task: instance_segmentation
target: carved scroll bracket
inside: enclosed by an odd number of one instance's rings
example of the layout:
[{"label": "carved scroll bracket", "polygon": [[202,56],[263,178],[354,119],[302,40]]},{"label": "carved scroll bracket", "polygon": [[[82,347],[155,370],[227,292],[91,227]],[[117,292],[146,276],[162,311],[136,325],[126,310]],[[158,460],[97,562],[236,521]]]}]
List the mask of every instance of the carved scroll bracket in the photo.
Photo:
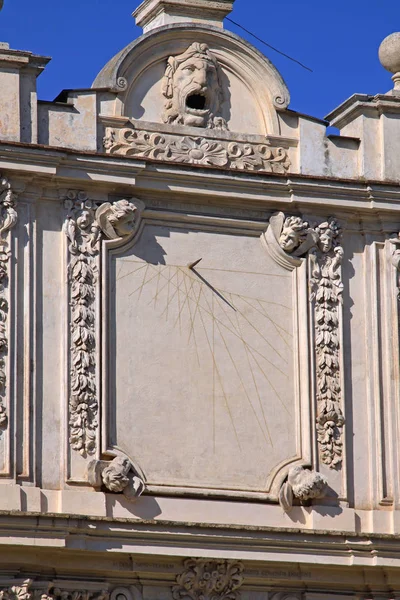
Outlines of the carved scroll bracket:
[{"label": "carved scroll bracket", "polygon": [[306,469],[300,466],[297,466],[289,470],[288,479],[282,486],[279,497],[279,503],[285,512],[289,512],[293,505],[294,498],[298,499],[302,505],[311,499],[323,498],[326,494],[328,486],[327,481],[320,473]]},{"label": "carved scroll bracket", "polygon": [[322,462],[332,468],[338,467],[342,463],[343,429],[345,420],[342,411],[342,393],[340,363],[340,308],[342,300],[343,283],[341,277],[341,265],[343,257],[343,249],[340,244],[343,230],[335,219],[330,219],[312,227],[300,217],[292,216],[287,217],[281,212],[271,216],[269,227],[265,235],[268,249],[273,259],[284,268],[291,270],[301,265],[300,257],[309,256],[310,263],[309,274],[309,298],[313,308],[315,335],[316,387],[317,414],[316,421],[318,443]]},{"label": "carved scroll bracket", "polygon": [[120,200],[114,203],[99,204],[89,199],[86,192],[69,191],[64,201],[64,206],[67,212],[64,228],[68,243],[68,277],[70,312],[69,318],[70,340],[69,423],[69,439],[72,449],[79,452],[82,456],[92,455],[96,452],[97,440],[99,404],[98,398],[96,364],[96,350],[98,343],[96,336],[96,295],[99,272],[98,261],[101,242],[103,238],[114,239],[130,237],[136,231],[144,205],[140,200]]},{"label": "carved scroll bracket", "polygon": [[131,502],[135,502],[145,489],[145,484],[143,480],[137,473],[128,457],[124,456],[117,456],[111,462],[94,460],[89,463],[88,468],[88,481],[94,488],[100,490],[103,485],[111,492],[116,493],[121,493]]},{"label": "carved scroll bracket", "polygon": [[243,563],[234,560],[216,561],[210,561],[202,559],[189,559],[184,562],[185,571],[177,576],[176,583],[172,589],[172,596],[174,600],[240,600],[240,588],[244,582],[243,571]]},{"label": "carved scroll bracket", "polygon": [[0,180],[0,430],[6,428],[8,421],[7,408],[5,402],[5,398],[7,386],[6,367],[8,348],[8,322],[9,304],[8,293],[9,271],[9,264],[11,255],[10,246],[10,232],[17,222],[17,217],[16,206],[17,196],[13,191],[10,183],[6,177],[1,177]]}]

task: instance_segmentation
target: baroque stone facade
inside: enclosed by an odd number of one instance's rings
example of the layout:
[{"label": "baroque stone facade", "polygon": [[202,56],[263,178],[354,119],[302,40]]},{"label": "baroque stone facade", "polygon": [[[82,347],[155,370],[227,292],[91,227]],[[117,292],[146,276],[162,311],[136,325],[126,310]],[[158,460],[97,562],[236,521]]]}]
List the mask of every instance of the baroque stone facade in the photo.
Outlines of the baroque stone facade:
[{"label": "baroque stone facade", "polygon": [[392,599],[400,595],[398,540],[400,533],[400,270],[399,33],[388,37],[379,49],[382,65],[392,73],[394,89],[385,94],[352,96],[326,117],[341,135],[327,135],[326,123],[288,109],[290,94],[277,69],[246,41],[224,30],[223,19],[233,8],[233,0],[144,0],[134,13],[145,33],[110,60],[89,89],[64,91],[55,103],[36,101],[36,79],[50,59],[0,45],[0,481],[0,596],[6,600],[251,600]]}]

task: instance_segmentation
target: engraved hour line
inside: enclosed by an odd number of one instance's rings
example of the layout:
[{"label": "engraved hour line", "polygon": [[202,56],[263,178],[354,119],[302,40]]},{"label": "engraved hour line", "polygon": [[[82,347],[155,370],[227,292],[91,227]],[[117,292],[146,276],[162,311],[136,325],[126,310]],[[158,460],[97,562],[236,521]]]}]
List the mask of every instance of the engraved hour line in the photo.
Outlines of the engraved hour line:
[{"label": "engraved hour line", "polygon": [[[244,343],[248,345],[249,349],[257,354],[267,362],[275,369],[281,373],[284,377],[288,378],[288,375],[257,350],[251,346],[234,331],[233,331],[224,323],[217,319],[216,319],[225,329],[240,339]],[[155,275],[139,286],[135,290],[128,295],[131,296],[139,290],[140,290],[140,295],[144,285],[148,284],[158,276],[158,270]],[[174,293],[169,302],[170,305],[176,295],[180,287],[172,281],[173,277],[178,275],[176,271],[170,280],[171,284],[176,288]],[[242,313],[240,313],[243,318],[248,321],[248,322],[257,333],[259,333],[257,329],[250,323]],[[201,307],[208,315],[214,318],[211,312],[203,307]],[[275,348],[262,336],[274,352],[276,352]],[[204,284],[200,284],[200,289],[204,288]],[[169,305],[168,305],[161,315],[162,316],[164,314]],[[155,265],[147,265],[155,269]],[[288,362],[279,355],[286,364]],[[162,273],[161,275],[165,280],[166,278]],[[232,294],[236,296],[240,298],[240,295]],[[197,302],[193,299],[189,298],[193,302]],[[148,275],[146,270],[145,277]]]},{"label": "engraved hour line", "polygon": [[[224,336],[218,323],[217,322],[217,327],[221,338],[224,344],[226,351],[235,370],[246,397],[249,403],[258,424],[261,432],[266,442],[268,442],[258,416],[251,401],[248,393],[246,388],[244,384],[240,373],[227,344]],[[214,294],[212,297],[212,304],[211,311],[214,316]],[[209,308],[210,308],[209,303],[206,297],[204,298]],[[214,333],[215,316],[213,319],[213,331]],[[225,313],[223,306],[222,309]]]},{"label": "engraved hour line", "polygon": [[[216,319],[221,325],[231,333],[240,339],[242,342],[247,344],[250,349],[258,354],[262,358],[285,377],[289,377],[283,371],[257,350],[248,344],[245,340],[241,339],[239,335],[235,332],[228,328],[226,324],[222,322],[218,319]],[[214,318],[211,312],[203,307],[201,307],[208,315]],[[175,296],[178,290],[178,286],[171,281],[172,285],[176,286],[176,290],[173,297]],[[156,275],[155,275],[146,282],[146,284],[155,279]],[[266,340],[267,342],[274,352],[276,352],[275,348]],[[257,329],[249,322],[249,323],[257,333],[259,333]],[[204,284],[200,284],[202,290],[202,287],[205,287]],[[136,291],[143,286],[139,286],[135,291]],[[240,314],[248,321],[244,316],[242,312]],[[283,361],[287,363],[286,359],[282,359]],[[134,292],[128,295],[131,296]],[[191,298],[190,298],[193,302],[195,301]],[[163,312],[161,316],[164,314]]]},{"label": "engraved hour line", "polygon": [[[189,316],[190,328],[188,342],[193,334],[197,360],[200,365],[200,360],[194,325],[198,314],[211,353],[213,364],[213,437],[214,453],[216,449],[216,400],[217,380],[221,389],[225,404],[240,451],[242,450],[229,403],[222,381],[215,354],[215,337],[217,330],[228,357],[234,368],[239,381],[266,444],[273,444],[252,362],[253,361],[286,411],[290,413],[267,374],[256,358],[256,354],[283,375],[287,377],[284,372],[245,340],[240,324],[239,316],[243,318],[250,326],[274,351],[283,361],[287,362],[283,357],[235,305],[233,298],[240,299],[259,314],[270,322],[284,343],[290,348],[282,333],[292,338],[292,333],[287,331],[266,313],[265,304],[275,305],[291,310],[285,305],[218,289],[207,283],[193,268],[203,259],[199,259],[185,267],[175,265],[154,265],[140,261],[122,260],[122,262],[141,264],[139,267],[121,276],[121,269],[119,269],[117,281],[146,268],[142,282],[129,296],[139,292],[138,302],[145,287],[156,279],[156,292],[148,304],[154,303],[154,308],[163,292],[167,287],[167,304],[161,316],[165,314],[168,321],[168,309],[176,296],[178,300],[178,314],[174,326],[179,322],[181,331],[182,318],[186,305]],[[243,344],[265,429],[262,425],[228,345],[222,328],[227,332],[237,337]],[[232,329],[215,316],[215,297],[217,301],[217,305],[230,324]],[[212,318],[212,339],[210,340],[202,313]],[[204,270],[263,275],[269,274],[219,269],[205,268]],[[237,325],[231,320],[227,306],[234,310]],[[205,287],[212,292],[211,305],[205,293]],[[193,277],[186,270],[192,271],[198,277]],[[195,283],[199,286],[198,296],[195,290]],[[171,296],[170,289],[171,285],[175,289]],[[220,293],[229,297],[229,303]],[[168,277],[163,273],[168,268]],[[155,274],[151,276],[151,270],[156,270]],[[161,279],[165,280],[164,286],[160,283]],[[206,307],[202,305],[201,299],[205,301]],[[191,303],[195,305],[192,313]],[[257,302],[258,307],[252,303]],[[189,286],[186,279],[190,280]]]}]

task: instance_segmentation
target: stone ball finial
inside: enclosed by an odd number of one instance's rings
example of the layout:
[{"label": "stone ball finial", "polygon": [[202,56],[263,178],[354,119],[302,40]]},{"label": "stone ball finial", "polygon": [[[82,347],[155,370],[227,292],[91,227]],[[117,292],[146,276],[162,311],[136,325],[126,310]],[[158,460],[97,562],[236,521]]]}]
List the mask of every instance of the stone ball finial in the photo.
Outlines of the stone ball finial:
[{"label": "stone ball finial", "polygon": [[400,32],[395,32],[385,38],[382,42],[379,48],[379,59],[383,67],[390,72],[394,74],[400,72]]}]

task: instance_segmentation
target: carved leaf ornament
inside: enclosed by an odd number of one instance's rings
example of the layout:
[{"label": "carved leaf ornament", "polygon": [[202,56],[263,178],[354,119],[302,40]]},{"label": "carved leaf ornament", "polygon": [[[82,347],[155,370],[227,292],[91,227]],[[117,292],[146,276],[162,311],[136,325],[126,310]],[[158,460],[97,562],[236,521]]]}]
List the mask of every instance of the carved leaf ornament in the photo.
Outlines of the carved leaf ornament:
[{"label": "carved leaf ornament", "polygon": [[107,153],[184,164],[201,165],[217,167],[226,167],[230,169],[276,173],[286,173],[291,165],[286,149],[279,147],[272,147],[265,144],[255,144],[220,140],[216,141],[205,137],[193,137],[154,133],[128,128],[117,129],[107,127],[103,141],[104,147]]},{"label": "carved leaf ornament", "polygon": [[98,426],[98,391],[96,387],[96,286],[98,278],[98,259],[101,241],[103,236],[110,239],[115,239],[129,235],[135,231],[143,205],[140,201],[133,202],[125,200],[121,200],[113,204],[106,203],[97,208],[94,202],[90,200],[85,192],[69,191],[64,203],[67,213],[64,229],[68,242],[68,278],[70,298],[70,382],[69,411],[70,445],[83,456],[91,455],[95,452]]},{"label": "carved leaf ornament", "polygon": [[341,265],[343,258],[343,249],[340,244],[343,230],[335,219],[330,219],[312,228],[303,218],[291,216],[286,218],[282,212],[271,217],[267,237],[270,253],[281,264],[289,260],[293,266],[299,266],[299,258],[308,254],[310,258],[310,272],[309,276],[310,298],[313,307],[315,328],[316,387],[317,415],[316,420],[317,437],[322,462],[332,468],[338,467],[342,463],[344,417],[342,411],[342,398],[340,360],[339,312],[342,299],[343,284],[341,278]]},{"label": "carved leaf ornament", "polygon": [[185,569],[183,573],[177,576],[176,584],[172,589],[172,595],[175,600],[184,600],[188,598],[192,600],[238,600],[240,597],[239,589],[243,583],[243,564],[237,561],[209,561],[202,559],[189,559],[184,562]]}]

